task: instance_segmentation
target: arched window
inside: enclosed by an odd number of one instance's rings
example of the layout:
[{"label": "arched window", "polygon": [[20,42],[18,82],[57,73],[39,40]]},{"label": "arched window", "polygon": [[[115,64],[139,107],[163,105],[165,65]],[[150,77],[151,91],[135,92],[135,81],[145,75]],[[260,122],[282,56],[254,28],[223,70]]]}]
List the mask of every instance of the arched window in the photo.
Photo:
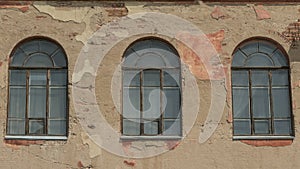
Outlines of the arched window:
[{"label": "arched window", "polygon": [[180,60],[176,51],[174,48],[165,42],[157,39],[148,39],[146,40],[140,40],[136,42],[127,49],[124,55],[122,67],[123,77],[122,131],[122,134],[126,136],[145,136],[162,135],[181,136],[181,79]]},{"label": "arched window", "polygon": [[47,139],[59,139],[66,138],[67,134],[68,94],[68,85],[67,87],[68,78],[67,59],[64,51],[62,47],[54,41],[47,38],[36,38],[34,39],[24,40],[16,46],[10,57],[9,72],[9,84],[7,126],[7,133],[6,138],[18,138]]},{"label": "arched window", "polygon": [[257,39],[245,41],[238,46],[234,52],[231,69],[232,83],[232,102],[233,106],[234,128],[233,130],[234,138],[245,138],[242,136],[253,136],[254,139],[261,138],[276,138],[293,136],[292,121],[292,116],[290,86],[289,63],[287,59],[287,55],[281,46],[272,40],[257,38]]}]

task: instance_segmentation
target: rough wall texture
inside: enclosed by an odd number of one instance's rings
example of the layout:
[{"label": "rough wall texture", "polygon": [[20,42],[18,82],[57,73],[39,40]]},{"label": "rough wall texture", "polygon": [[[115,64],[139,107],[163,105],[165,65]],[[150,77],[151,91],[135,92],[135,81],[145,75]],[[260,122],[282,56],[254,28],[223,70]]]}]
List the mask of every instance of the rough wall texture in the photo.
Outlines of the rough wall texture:
[{"label": "rough wall texture", "polygon": [[[120,169],[125,168],[135,168],[139,169],[158,168],[168,169],[181,168],[203,168],[207,169],[220,168],[228,169],[255,168],[282,168],[291,169],[300,168],[300,163],[297,159],[300,155],[299,146],[300,117],[298,116],[300,109],[300,84],[299,43],[299,26],[298,22],[300,5],[275,5],[257,6],[253,4],[214,6],[200,2],[195,4],[152,3],[142,2],[126,2],[125,4],[97,2],[36,2],[0,4],[0,18],[1,22],[0,29],[0,98],[0,138],[4,139],[0,145],[0,168],[30,168],[34,169],[45,168],[93,168],[97,169],[104,168]],[[193,51],[179,43],[176,40],[153,33],[151,36],[161,37],[171,43],[177,50],[182,60],[190,67],[190,71],[197,79],[200,101],[200,107],[196,121],[191,131],[182,142],[168,142],[170,151],[155,157],[143,159],[130,159],[117,156],[102,149],[90,139],[81,127],[72,103],[72,75],[77,58],[90,36],[104,25],[124,16],[139,12],[158,12],[178,16],[194,24],[207,35],[219,54],[227,79],[225,86],[227,93],[227,103],[224,109],[223,116],[216,130],[206,143],[199,144],[198,140],[199,134],[210,108],[211,86],[206,70],[203,66],[204,61],[198,60]],[[69,79],[70,117],[68,141],[26,141],[22,140],[12,141],[4,140],[6,131],[8,62],[10,54],[16,44],[23,39],[31,36],[45,36],[54,39],[60,43],[66,51],[69,63]],[[232,132],[230,72],[231,55],[235,47],[242,41],[253,36],[262,36],[272,38],[282,45],[289,55],[290,59],[294,122],[296,136],[293,141],[232,141]],[[117,65],[121,63],[123,53],[130,44],[136,39],[150,35],[146,34],[135,37],[131,37],[121,42],[110,50],[97,71],[96,86],[97,103],[107,121],[115,130],[120,131],[120,117],[111,97],[111,79]],[[132,144],[123,143],[124,149]]]}]

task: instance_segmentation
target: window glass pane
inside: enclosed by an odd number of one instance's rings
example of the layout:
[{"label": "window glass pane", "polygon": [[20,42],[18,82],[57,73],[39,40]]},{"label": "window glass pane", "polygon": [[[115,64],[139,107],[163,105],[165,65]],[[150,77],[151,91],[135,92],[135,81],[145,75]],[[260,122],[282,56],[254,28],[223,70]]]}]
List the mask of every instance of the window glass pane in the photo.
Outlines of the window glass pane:
[{"label": "window glass pane", "polygon": [[269,86],[269,80],[268,71],[261,71],[255,70],[257,71],[251,71],[251,78],[252,86]]},{"label": "window glass pane", "polygon": [[24,85],[25,87],[26,83],[26,71],[24,70],[10,70],[10,85]]},{"label": "window glass pane", "polygon": [[279,49],[275,51],[272,57],[273,60],[275,64],[275,66],[288,66],[287,60],[283,53],[282,53]]},{"label": "window glass pane", "polygon": [[250,120],[246,119],[248,120],[234,120],[234,135],[250,135],[251,133],[251,131]]},{"label": "window glass pane", "polygon": [[123,119],[123,134],[126,135],[140,135],[140,123],[139,119]]},{"label": "window glass pane", "polygon": [[125,56],[123,64],[124,67],[129,67],[133,68],[138,66],[136,64],[137,62],[140,57],[136,52],[130,49],[128,49],[125,54]]},{"label": "window glass pane", "polygon": [[240,48],[243,52],[249,56],[251,54],[258,52],[258,42],[251,42],[249,43],[244,46]]},{"label": "window glass pane", "polygon": [[180,75],[179,72],[180,74],[179,70],[164,70],[163,81],[163,85],[166,86],[181,86],[180,83],[179,79]]},{"label": "window glass pane", "polygon": [[42,120],[30,120],[29,123],[29,134],[42,134],[46,133],[44,131],[44,126],[45,128],[44,123],[44,121]]},{"label": "window glass pane", "polygon": [[272,88],[272,93],[273,105],[274,117],[290,117],[291,113],[290,106],[290,100],[289,89],[287,88]]},{"label": "window glass pane", "polygon": [[270,125],[269,120],[255,120],[254,125],[254,130],[255,134],[267,134],[269,133],[269,129]]},{"label": "window glass pane", "polygon": [[160,111],[160,88],[148,87],[144,87],[143,92],[143,117],[145,118],[149,118],[154,119],[159,118],[161,114]]},{"label": "window glass pane", "polygon": [[63,51],[61,50],[63,49],[58,49],[60,50],[56,52],[55,55],[52,56],[52,57],[54,64],[55,67],[66,67],[67,63],[66,62],[66,57]]},{"label": "window glass pane", "polygon": [[266,42],[260,41],[259,44],[259,52],[267,53],[267,54],[271,55],[276,49],[276,47],[272,44]]},{"label": "window glass pane", "polygon": [[246,56],[239,50],[238,50],[234,53],[232,63],[232,65],[230,66],[235,67],[239,67],[244,66],[246,58]]},{"label": "window glass pane", "polygon": [[144,70],[143,73],[143,86],[160,86],[160,70]]},{"label": "window glass pane", "polygon": [[38,52],[39,50],[39,45],[37,40],[34,40],[26,42],[19,47],[22,48],[23,51],[28,55],[33,54],[31,53]]},{"label": "window glass pane", "polygon": [[143,50],[147,52],[141,56],[139,60],[137,60],[136,67],[139,68],[162,68],[166,67],[166,64],[162,57],[158,54],[154,53],[153,52],[151,49]]},{"label": "window glass pane", "polygon": [[50,56],[59,48],[57,45],[49,41],[43,40],[41,40],[38,42],[40,47],[40,51],[46,53]]},{"label": "window glass pane", "polygon": [[49,120],[48,123],[49,121],[48,126],[48,134],[53,135],[66,135],[66,121],[64,120]]},{"label": "window glass pane", "polygon": [[17,120],[9,119],[8,122],[8,132],[6,133],[11,134],[25,134],[25,122],[24,118],[23,120]]},{"label": "window glass pane", "polygon": [[272,71],[272,85],[275,85],[280,86],[287,85],[285,86],[289,85],[289,81],[288,74],[289,76],[288,70],[276,70]]},{"label": "window glass pane", "polygon": [[166,65],[166,68],[173,68],[180,67],[180,62],[179,58],[175,52],[176,51],[168,51],[164,49],[161,49],[156,51],[160,54],[161,54],[162,57]]},{"label": "window glass pane", "polygon": [[129,70],[125,70],[124,72],[123,70],[123,86],[140,86],[140,71]]},{"label": "window glass pane", "polygon": [[46,55],[41,53],[35,53],[37,54],[32,54],[25,64],[26,67],[53,67],[52,61],[49,57],[49,56]]},{"label": "window glass pane", "polygon": [[264,54],[260,53],[255,53],[257,54],[254,54],[248,57],[248,58],[246,62],[246,66],[249,67],[270,67],[274,66],[272,61],[271,58]]},{"label": "window glass pane", "polygon": [[11,58],[11,61],[10,66],[23,66],[23,63],[25,59],[27,56],[19,47],[13,54]]},{"label": "window glass pane", "polygon": [[158,133],[158,122],[156,121],[144,121],[144,134],[149,135],[157,135]]},{"label": "window glass pane", "polygon": [[67,70],[63,69],[65,70],[51,70],[50,73],[50,79],[49,84],[52,85],[59,85],[63,86],[67,85]]},{"label": "window glass pane", "polygon": [[290,119],[286,119],[284,120],[274,120],[274,131],[275,129],[274,133],[277,135],[291,135],[292,133],[291,127],[291,123]]},{"label": "window glass pane", "polygon": [[166,88],[164,89],[164,93],[166,97],[166,98],[162,107],[163,109],[165,106],[164,117],[165,118],[178,118],[178,117],[180,113],[181,106],[180,99],[180,89],[178,88]]},{"label": "window glass pane", "polygon": [[124,88],[123,91],[123,118],[140,118],[140,88]]},{"label": "window glass pane", "polygon": [[29,85],[46,85],[47,83],[47,70],[30,70],[29,83]]},{"label": "window glass pane", "polygon": [[44,87],[30,87],[29,94],[29,112],[28,114],[30,118],[34,118],[33,117],[37,118],[41,118],[46,117],[46,88]]},{"label": "window glass pane", "polygon": [[249,89],[247,88],[237,88],[233,87],[233,104],[234,118],[250,118],[249,109],[249,99],[250,101],[249,93]]},{"label": "window glass pane", "polygon": [[270,113],[269,94],[268,88],[252,88],[252,94],[253,110],[253,114],[254,118],[259,118],[270,117]]},{"label": "window glass pane", "polygon": [[232,75],[232,85],[235,86],[249,86],[249,78],[248,71],[244,70],[239,71],[233,70],[232,69],[231,75],[232,73],[231,77]]},{"label": "window glass pane", "polygon": [[50,118],[61,118],[65,119],[66,117],[66,109],[67,111],[66,102],[66,88],[55,88],[51,87],[49,91],[49,114]]},{"label": "window glass pane", "polygon": [[180,119],[175,120],[173,119],[165,119],[163,123],[164,124],[163,129],[164,127],[163,135],[167,135],[180,136],[181,134],[181,128]]},{"label": "window glass pane", "polygon": [[9,108],[9,110],[8,117],[10,117],[25,118],[26,104],[26,88],[24,87],[10,87]]}]

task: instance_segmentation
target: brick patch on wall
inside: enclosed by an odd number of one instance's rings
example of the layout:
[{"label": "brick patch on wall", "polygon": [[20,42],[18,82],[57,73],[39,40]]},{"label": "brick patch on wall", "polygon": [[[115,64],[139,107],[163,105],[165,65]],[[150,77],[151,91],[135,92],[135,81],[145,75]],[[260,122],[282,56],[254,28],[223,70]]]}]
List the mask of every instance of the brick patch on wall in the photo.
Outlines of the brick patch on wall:
[{"label": "brick patch on wall", "polygon": [[264,146],[278,147],[283,146],[287,146],[292,144],[293,142],[293,140],[241,140],[241,142],[246,144],[259,147]]}]

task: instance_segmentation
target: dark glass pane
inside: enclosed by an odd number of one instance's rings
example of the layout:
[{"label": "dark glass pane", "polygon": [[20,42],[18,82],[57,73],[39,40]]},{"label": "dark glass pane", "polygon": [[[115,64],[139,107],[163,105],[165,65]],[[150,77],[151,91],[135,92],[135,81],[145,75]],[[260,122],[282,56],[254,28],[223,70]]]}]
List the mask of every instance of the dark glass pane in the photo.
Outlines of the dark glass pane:
[{"label": "dark glass pane", "polygon": [[48,123],[48,134],[53,135],[65,135],[66,133],[66,121],[64,120],[49,120]]},{"label": "dark glass pane", "polygon": [[289,119],[285,119],[283,120],[274,120],[274,134],[279,135],[290,135],[292,134],[291,125],[291,120]]},{"label": "dark glass pane", "polygon": [[251,130],[250,119],[249,120],[247,119],[245,120],[234,120],[234,135],[249,135],[251,134]]},{"label": "dark glass pane", "polygon": [[257,70],[255,71],[251,71],[251,78],[252,86],[269,86],[269,78],[268,71],[261,71]]},{"label": "dark glass pane", "polygon": [[67,59],[63,51],[61,50],[63,49],[58,49],[60,50],[56,52],[52,57],[54,64],[55,67],[66,67],[67,65],[67,60],[65,59]]},{"label": "dark glass pane", "polygon": [[180,119],[165,119],[163,123],[164,124],[163,127],[164,128],[163,135],[167,135],[180,136],[181,134],[181,128]]},{"label": "dark glass pane", "polygon": [[160,88],[148,87],[144,87],[143,92],[143,117],[145,118],[149,118],[154,119],[159,118],[161,114],[160,109]]},{"label": "dark glass pane", "polygon": [[270,126],[269,120],[255,120],[254,125],[254,130],[255,134],[267,134],[271,131],[269,130]]},{"label": "dark glass pane", "polygon": [[10,87],[9,107],[9,110],[8,117],[25,118],[26,110],[26,88],[24,87]]},{"label": "dark glass pane", "polygon": [[37,54],[32,54],[29,58],[25,64],[25,67],[53,67],[52,61],[50,57],[46,55],[41,53],[35,53]]},{"label": "dark glass pane", "polygon": [[164,118],[178,118],[178,117],[180,113],[181,106],[180,97],[180,89],[178,88],[168,88],[164,89],[164,95],[166,96],[166,100],[163,103],[162,109],[163,108],[165,107],[164,114]]},{"label": "dark glass pane", "polygon": [[57,85],[66,86],[67,84],[67,70],[63,69],[64,70],[51,70],[50,73],[50,82],[49,80],[50,85]]},{"label": "dark glass pane", "polygon": [[123,119],[123,134],[126,135],[140,135],[140,123],[139,119]]},{"label": "dark glass pane", "polygon": [[272,72],[272,86],[285,86],[289,85],[289,80],[288,76],[289,76],[288,70],[275,70],[273,71]]},{"label": "dark glass pane", "polygon": [[288,66],[288,63],[286,58],[282,52],[278,49],[273,55],[272,58],[275,64],[275,66]]},{"label": "dark glass pane", "polygon": [[123,73],[123,86],[140,86],[140,71],[128,70],[124,70]]},{"label": "dark glass pane", "polygon": [[45,127],[44,125],[44,121],[42,120],[30,120],[29,123],[29,134],[44,134],[45,132],[44,127]]},{"label": "dark glass pane", "polygon": [[10,78],[9,76],[10,81],[10,85],[24,85],[25,87],[26,83],[26,71],[24,70],[9,70],[10,72]]},{"label": "dark glass pane", "polygon": [[234,67],[240,67],[244,66],[246,58],[246,56],[239,50],[238,50],[234,53],[233,57],[232,64],[231,66]]},{"label": "dark glass pane", "polygon": [[66,99],[66,88],[55,88],[51,87],[49,91],[49,114],[50,118],[58,118],[65,119],[66,117],[67,110]]},{"label": "dark glass pane", "polygon": [[29,55],[31,54],[39,51],[39,47],[38,40],[34,40],[26,42],[19,47],[22,48],[23,51],[28,55]]},{"label": "dark glass pane", "polygon": [[149,135],[157,135],[158,133],[158,122],[156,121],[144,121],[144,134]]},{"label": "dark glass pane", "polygon": [[160,85],[160,70],[144,70],[143,73],[143,86],[152,86],[159,87]]},{"label": "dark glass pane", "polygon": [[260,53],[255,53],[257,54],[254,54],[248,57],[247,61],[246,62],[246,67],[270,67],[274,66],[272,61],[271,58],[264,54]]},{"label": "dark glass pane", "polygon": [[29,83],[29,85],[46,85],[47,83],[47,70],[30,70]]},{"label": "dark glass pane", "polygon": [[49,41],[44,40],[40,40],[39,42],[40,48],[40,52],[42,52],[48,54],[50,57],[59,47],[57,45]]},{"label": "dark glass pane", "polygon": [[11,134],[17,134],[24,135],[25,133],[25,119],[20,120],[8,119],[8,132],[6,133]]},{"label": "dark glass pane", "polygon": [[123,88],[123,118],[140,118],[140,88]]},{"label": "dark glass pane", "polygon": [[19,47],[13,54],[11,58],[10,66],[23,66],[23,63],[27,56]]},{"label": "dark glass pane", "polygon": [[274,45],[267,42],[260,41],[259,44],[259,52],[262,52],[267,54],[270,55],[276,50],[276,46],[274,46]]},{"label": "dark glass pane", "polygon": [[29,118],[41,118],[46,117],[46,88],[44,87],[30,87],[29,94],[29,110],[28,115],[29,113]]},{"label": "dark glass pane", "polygon": [[176,69],[177,70],[166,70],[164,71],[163,80],[163,85],[166,86],[181,86],[179,78],[180,76],[180,71]]},{"label": "dark glass pane", "polygon": [[258,42],[251,42],[242,47],[240,49],[248,56],[254,53],[257,53],[258,51]]},{"label": "dark glass pane", "polygon": [[272,88],[272,93],[273,105],[273,109],[275,118],[279,117],[283,118],[286,117],[290,117],[291,113],[290,102],[289,88]]},{"label": "dark glass pane", "polygon": [[249,109],[249,99],[250,101],[249,93],[249,89],[247,88],[237,88],[233,87],[233,104],[234,118],[250,118]]},{"label": "dark glass pane", "polygon": [[253,114],[254,118],[263,118],[270,117],[270,110],[269,93],[268,88],[252,88],[252,98],[253,110]]},{"label": "dark glass pane", "polygon": [[244,70],[238,70],[240,71],[234,70],[233,69],[231,73],[232,81],[232,85],[235,86],[249,86],[249,78],[248,71]]}]

